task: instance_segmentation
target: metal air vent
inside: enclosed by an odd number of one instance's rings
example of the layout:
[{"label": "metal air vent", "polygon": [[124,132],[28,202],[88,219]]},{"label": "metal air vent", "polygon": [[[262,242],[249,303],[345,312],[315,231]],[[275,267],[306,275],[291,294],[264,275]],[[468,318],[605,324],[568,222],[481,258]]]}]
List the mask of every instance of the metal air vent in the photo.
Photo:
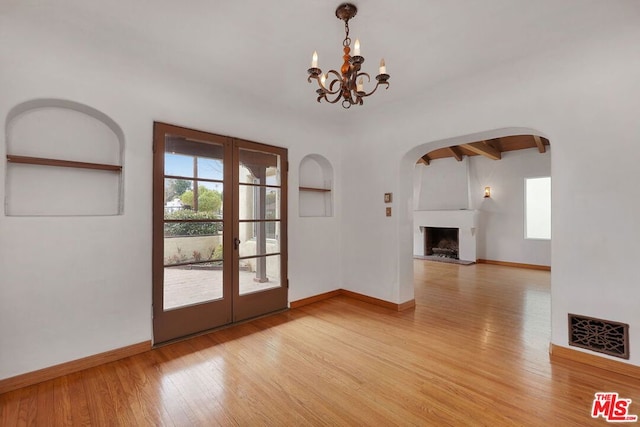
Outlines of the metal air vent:
[{"label": "metal air vent", "polygon": [[572,314],[568,314],[569,332],[569,345],[586,349],[625,359],[629,359],[628,324]]}]

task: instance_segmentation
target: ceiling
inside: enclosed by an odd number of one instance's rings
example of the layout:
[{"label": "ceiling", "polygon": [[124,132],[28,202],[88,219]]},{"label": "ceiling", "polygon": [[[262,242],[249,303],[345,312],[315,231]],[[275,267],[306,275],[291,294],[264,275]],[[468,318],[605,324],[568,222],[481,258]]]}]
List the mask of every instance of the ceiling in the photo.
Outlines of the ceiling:
[{"label": "ceiling", "polygon": [[541,153],[545,153],[550,144],[548,139],[535,135],[516,135],[473,142],[441,148],[431,151],[420,158],[417,163],[428,165],[434,160],[446,158],[454,158],[458,161],[462,161],[465,156],[483,156],[492,160],[500,160],[502,157],[502,153],[507,152],[535,148]]},{"label": "ceiling", "polygon": [[76,46],[79,52],[97,52],[110,61],[124,63],[207,87],[213,98],[241,99],[245,103],[289,115],[343,121],[367,111],[412,109],[428,100],[428,93],[436,86],[488,72],[503,65],[585,39],[595,38],[618,26],[637,24],[640,1],[631,0],[404,0],[393,2],[378,0],[357,0],[358,14],[350,23],[351,35],[362,42],[363,70],[376,74],[379,59],[385,57],[391,87],[365,99],[365,104],[344,112],[340,105],[317,104],[314,85],[306,81],[313,50],[319,53],[319,65],[323,70],[340,68],[344,25],[334,14],[339,1],[313,0],[191,0],[185,3],[171,0],[55,0],[1,0],[0,5],[0,35],[4,41],[28,35],[35,42],[48,47],[56,42]]}]

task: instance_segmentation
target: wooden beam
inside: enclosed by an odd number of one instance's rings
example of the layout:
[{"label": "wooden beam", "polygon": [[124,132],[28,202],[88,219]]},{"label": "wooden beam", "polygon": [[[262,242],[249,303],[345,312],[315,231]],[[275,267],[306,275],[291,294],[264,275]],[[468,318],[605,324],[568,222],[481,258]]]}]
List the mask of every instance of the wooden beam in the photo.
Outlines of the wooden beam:
[{"label": "wooden beam", "polygon": [[419,159],[417,163],[422,163],[426,165],[429,165],[431,160],[428,156],[429,155],[424,155]]},{"label": "wooden beam", "polygon": [[533,138],[540,153],[545,153],[546,150],[544,145],[540,137],[536,135],[533,135]]},{"label": "wooden beam", "polygon": [[479,154],[489,158],[493,160],[497,160],[501,159],[501,152],[487,144],[484,140],[480,142],[476,142],[462,145],[459,147],[465,148],[477,154]]},{"label": "wooden beam", "polygon": [[457,161],[462,161],[463,155],[463,154],[460,149],[456,146],[451,146],[453,147],[448,147],[448,150],[453,156]]}]

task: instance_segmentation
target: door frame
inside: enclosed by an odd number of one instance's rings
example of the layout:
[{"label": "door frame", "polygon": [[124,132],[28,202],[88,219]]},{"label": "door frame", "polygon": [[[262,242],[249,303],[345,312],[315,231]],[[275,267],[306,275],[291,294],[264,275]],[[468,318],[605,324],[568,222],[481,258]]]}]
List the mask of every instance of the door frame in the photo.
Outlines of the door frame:
[{"label": "door frame", "polygon": [[[288,308],[288,264],[287,225],[288,201],[287,197],[288,169],[288,149],[210,133],[154,121],[153,140],[152,240],[152,327],[154,345],[178,339],[284,309]],[[164,247],[165,135],[173,133],[190,139],[224,146],[223,199],[223,221],[228,223],[223,228],[222,244],[223,248],[223,298],[164,311]],[[238,152],[240,148],[274,153],[280,156],[280,191],[281,195],[280,230],[280,287],[243,295],[239,295],[239,250],[234,248],[234,239],[239,236],[238,204],[239,206]],[[265,302],[265,292],[269,293],[270,298]],[[263,310],[257,311],[261,305]]]}]

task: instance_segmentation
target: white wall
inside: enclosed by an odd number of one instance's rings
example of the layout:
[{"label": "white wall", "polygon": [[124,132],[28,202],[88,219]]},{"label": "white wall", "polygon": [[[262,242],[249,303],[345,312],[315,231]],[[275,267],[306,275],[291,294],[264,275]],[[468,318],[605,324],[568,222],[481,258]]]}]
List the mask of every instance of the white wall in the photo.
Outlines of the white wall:
[{"label": "white wall", "polygon": [[435,159],[428,165],[416,164],[414,171],[414,201],[416,210],[452,210],[469,208],[469,187],[468,170],[469,158],[465,157],[459,162],[453,158]]},{"label": "white wall", "polygon": [[[552,343],[567,346],[567,312],[630,323],[631,363],[640,366],[640,352],[634,351],[640,344],[640,289],[634,267],[640,253],[637,242],[640,226],[637,216],[640,207],[637,184],[637,159],[640,155],[640,129],[637,125],[637,113],[640,108],[640,26],[619,25],[615,31],[596,33],[592,37],[516,63],[504,64],[490,72],[434,88],[424,105],[412,115],[395,113],[393,104],[376,116],[368,110],[371,122],[411,123],[411,126],[371,127],[369,132],[345,145],[343,152],[344,174],[343,223],[342,243],[344,260],[343,277],[345,288],[401,303],[413,297],[412,243],[413,183],[414,164],[422,154],[438,147],[516,133],[517,129],[500,129],[523,126],[522,134],[532,132],[548,137],[553,145],[552,175]],[[394,191],[394,218],[384,218],[383,192]],[[619,233],[611,234],[605,225],[615,225]]]},{"label": "white wall", "polygon": [[[340,251],[333,236],[340,228],[339,212],[330,218],[298,219],[297,166],[308,153],[320,153],[336,167],[336,183],[340,182],[340,153],[333,130],[330,125],[309,134],[306,123],[285,119],[292,112],[280,111],[265,112],[254,109],[255,101],[226,95],[224,87],[202,87],[161,71],[162,67],[148,68],[130,58],[121,58],[106,50],[96,49],[80,40],[41,32],[38,28],[4,20],[0,55],[3,59],[0,83],[0,116],[4,134],[4,119],[12,107],[25,101],[40,98],[60,98],[88,105],[110,116],[123,130],[125,137],[124,160],[124,214],[119,216],[77,217],[10,217],[0,214],[0,379],[152,339],[151,320],[151,248],[152,128],[155,120],[289,148],[289,200],[290,302],[338,288],[340,280]],[[5,200],[6,161],[0,161],[0,199]],[[0,146],[0,158],[6,155],[4,141]]]},{"label": "white wall", "polygon": [[[551,266],[551,241],[544,240],[525,239],[524,225],[525,226],[524,178],[550,176],[552,151],[547,146],[547,152],[541,155],[536,148],[512,152],[504,152],[501,160],[495,161],[479,156],[471,158],[469,172],[472,208],[479,210],[479,221],[477,233],[478,258],[482,259]],[[491,186],[491,198],[483,198],[483,190],[485,186]]]}]

